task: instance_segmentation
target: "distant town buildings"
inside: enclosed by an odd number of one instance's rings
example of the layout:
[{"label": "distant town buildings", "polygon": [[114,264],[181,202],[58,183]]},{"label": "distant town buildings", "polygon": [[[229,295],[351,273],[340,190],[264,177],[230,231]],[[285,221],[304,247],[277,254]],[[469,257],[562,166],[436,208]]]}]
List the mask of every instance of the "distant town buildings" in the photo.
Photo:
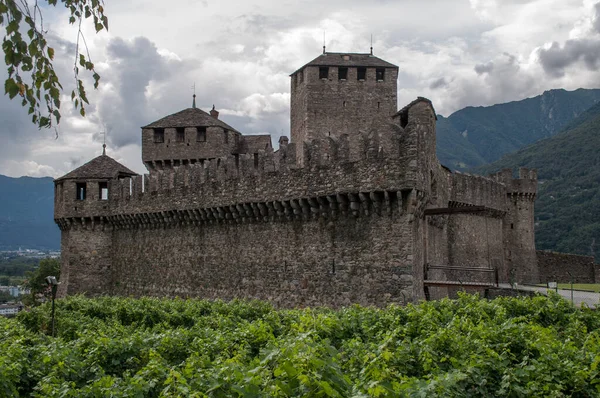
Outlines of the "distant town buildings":
[{"label": "distant town buildings", "polygon": [[23,304],[0,304],[0,316],[3,316],[8,317],[17,315],[23,308]]}]

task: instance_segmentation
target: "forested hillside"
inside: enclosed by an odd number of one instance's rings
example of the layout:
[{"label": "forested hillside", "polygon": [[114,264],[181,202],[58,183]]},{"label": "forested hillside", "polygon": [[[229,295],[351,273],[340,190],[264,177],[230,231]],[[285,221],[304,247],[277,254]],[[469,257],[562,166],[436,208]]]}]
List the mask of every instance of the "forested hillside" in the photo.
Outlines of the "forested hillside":
[{"label": "forested hillside", "polygon": [[560,89],[547,91],[539,96],[518,101],[485,107],[468,107],[455,112],[447,118],[438,115],[437,132],[437,153],[441,163],[453,169],[463,170],[495,161],[505,154],[513,152],[540,139],[547,138],[559,132],[569,123],[600,100],[600,89],[581,89],[570,91]]},{"label": "forested hillside", "polygon": [[545,249],[589,255],[595,255],[596,261],[600,262],[600,104],[597,104],[573,121],[560,133],[550,138],[542,140],[487,166],[475,170],[479,173],[488,174],[503,168],[517,169],[519,166],[538,169],[539,184],[535,215],[536,219],[536,244],[538,249]]},{"label": "forested hillside", "polygon": [[49,177],[41,178],[25,177],[13,178],[0,175],[0,250],[12,250],[20,248],[55,249],[60,248],[60,232],[53,220],[53,198],[54,194],[53,179]]}]

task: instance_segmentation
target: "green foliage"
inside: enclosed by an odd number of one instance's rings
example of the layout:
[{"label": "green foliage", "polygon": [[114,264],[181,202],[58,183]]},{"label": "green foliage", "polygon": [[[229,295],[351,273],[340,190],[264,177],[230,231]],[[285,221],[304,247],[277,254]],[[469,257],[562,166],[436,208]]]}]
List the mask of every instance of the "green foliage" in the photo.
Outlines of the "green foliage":
[{"label": "green foliage", "polygon": [[[45,6],[38,6],[38,0],[32,2],[13,0],[0,0],[0,24],[6,29],[2,44],[8,76],[4,83],[5,93],[12,99],[18,96],[22,99],[22,105],[28,107],[28,113],[32,115],[32,122],[40,127],[49,127],[60,122],[60,95],[63,88],[53,67],[55,49],[49,47],[45,36],[47,32],[44,27],[42,10]],[[45,0],[48,6],[55,6],[59,3],[69,11],[69,24],[78,24],[77,49],[77,56],[74,67],[74,72],[76,87],[71,94],[71,98],[81,115],[85,117],[85,106],[88,102],[82,80],[78,77],[80,68],[91,72],[96,89],[100,77],[95,71],[89,55],[80,54],[79,42],[82,37],[81,24],[83,19],[92,18],[96,32],[108,28],[108,20],[104,13],[103,0]]]},{"label": "green foliage", "polygon": [[538,196],[535,204],[536,232],[536,248],[587,255],[595,255],[596,261],[600,263],[600,102],[568,124],[564,131],[550,138],[540,141],[491,164],[475,170],[476,173],[488,174],[504,168],[512,168],[525,167],[538,169]]},{"label": "green foliage", "polygon": [[28,271],[33,271],[39,264],[40,259],[21,257],[23,256],[14,256],[16,257],[4,258],[0,258],[0,285],[4,285],[9,283],[1,283],[6,281],[12,277],[21,277],[25,276]]},{"label": "green foliage", "polygon": [[35,271],[28,271],[26,275],[27,279],[25,286],[31,290],[31,294],[28,303],[34,305],[39,303],[38,296],[41,296],[47,299],[51,298],[50,291],[46,279],[47,276],[55,276],[57,280],[60,280],[60,260],[53,258],[45,258],[40,261],[39,266]]},{"label": "green foliage", "polygon": [[468,397],[493,396],[527,397],[596,396],[600,393],[598,367],[600,360],[600,314],[588,309],[575,309],[559,297],[505,298],[488,301],[464,294],[457,300],[445,300],[404,307],[391,306],[384,309],[352,307],[339,310],[323,309],[277,310],[262,302],[232,302],[188,300],[71,297],[57,302],[58,338],[46,336],[49,326],[49,303],[18,315],[17,319],[0,319],[0,395],[44,397],[336,397]]},{"label": "green foliage", "polygon": [[0,304],[14,301],[15,298],[7,291],[0,291]]}]

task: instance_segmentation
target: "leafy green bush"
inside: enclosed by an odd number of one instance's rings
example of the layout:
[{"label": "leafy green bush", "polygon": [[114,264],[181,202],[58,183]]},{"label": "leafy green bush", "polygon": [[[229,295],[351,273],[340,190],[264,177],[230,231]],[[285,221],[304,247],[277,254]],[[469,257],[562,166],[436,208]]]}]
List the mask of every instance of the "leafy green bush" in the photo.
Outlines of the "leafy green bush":
[{"label": "leafy green bush", "polygon": [[323,309],[276,310],[267,303],[238,301],[232,302],[189,300],[70,297],[57,302],[58,338],[46,336],[50,306],[43,305],[12,319],[0,319],[0,396],[71,397],[395,397],[501,396],[524,397],[596,396],[600,393],[598,367],[600,360],[600,314],[588,309],[575,309],[559,297],[505,298],[488,301],[463,294],[458,300],[444,300],[403,307],[393,306],[383,309],[354,306],[339,310]]}]

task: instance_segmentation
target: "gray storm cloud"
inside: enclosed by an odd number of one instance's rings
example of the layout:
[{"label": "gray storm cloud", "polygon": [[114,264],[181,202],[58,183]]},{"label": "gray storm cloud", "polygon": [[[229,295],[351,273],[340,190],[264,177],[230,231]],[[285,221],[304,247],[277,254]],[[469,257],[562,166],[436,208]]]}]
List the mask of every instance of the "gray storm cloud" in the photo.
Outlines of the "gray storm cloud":
[{"label": "gray storm cloud", "polygon": [[567,40],[562,48],[557,42],[553,42],[549,48],[545,49],[540,49],[538,53],[541,65],[546,73],[554,77],[561,77],[565,75],[565,69],[570,66],[578,62],[582,61],[589,70],[598,70],[600,67],[600,40],[584,38],[586,39],[579,39]]},{"label": "gray storm cloud", "polygon": [[107,73],[106,79],[115,89],[100,99],[98,106],[101,123],[105,125],[108,131],[107,141],[116,149],[130,144],[138,143],[140,139],[140,126],[151,122],[151,118],[146,93],[151,82],[167,80],[172,74],[177,73],[175,62],[160,55],[155,44],[145,37],[138,37],[129,41],[119,38],[112,39],[107,47],[107,55],[111,67]]},{"label": "gray storm cloud", "polygon": [[484,73],[489,73],[493,71],[494,67],[494,63],[490,61],[484,64],[477,64],[474,68],[475,72],[479,75],[483,74]]},{"label": "gray storm cloud", "polygon": [[444,77],[442,77],[433,81],[429,86],[429,88],[433,90],[438,89],[444,87],[448,85],[448,83]]}]

